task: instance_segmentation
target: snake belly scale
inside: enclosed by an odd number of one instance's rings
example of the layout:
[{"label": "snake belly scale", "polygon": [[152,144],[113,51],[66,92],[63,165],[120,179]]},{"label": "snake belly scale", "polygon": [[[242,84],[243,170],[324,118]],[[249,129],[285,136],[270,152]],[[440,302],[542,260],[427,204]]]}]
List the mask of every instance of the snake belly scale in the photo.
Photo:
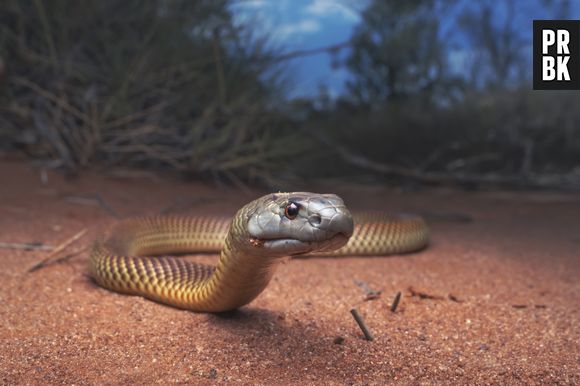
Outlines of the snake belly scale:
[{"label": "snake belly scale", "polygon": [[[383,255],[415,251],[425,247],[428,242],[428,228],[421,217],[392,218],[379,214],[352,215],[339,197],[333,194],[322,194],[296,192],[270,194],[257,199],[242,207],[232,219],[219,217],[150,217],[127,219],[116,224],[94,244],[90,259],[90,273],[98,284],[108,289],[123,293],[138,295],[176,307],[201,312],[220,312],[235,309],[250,302],[261,293],[268,284],[278,263],[286,256],[311,254],[329,256],[352,255]],[[160,255],[196,252],[220,252],[220,257],[216,266],[193,263],[174,257],[151,257]]]}]

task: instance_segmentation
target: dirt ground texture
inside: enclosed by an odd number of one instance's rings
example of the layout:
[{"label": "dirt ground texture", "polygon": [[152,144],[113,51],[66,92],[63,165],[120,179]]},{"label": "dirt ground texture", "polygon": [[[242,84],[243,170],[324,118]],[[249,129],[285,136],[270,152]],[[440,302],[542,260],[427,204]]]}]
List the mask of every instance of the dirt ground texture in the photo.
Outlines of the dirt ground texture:
[{"label": "dirt ground texture", "polygon": [[[60,173],[42,171],[22,162],[0,160],[0,243],[41,242],[55,247],[86,228],[88,233],[56,257],[81,252],[68,259],[32,272],[27,271],[51,252],[0,248],[0,384],[225,384],[580,384],[580,196],[560,193],[464,192],[437,188],[412,192],[365,186],[298,186],[294,189],[339,193],[351,209],[373,209],[424,214],[430,223],[433,237],[429,248],[419,253],[400,256],[293,259],[280,267],[268,288],[253,303],[230,315],[199,314],[172,308],[138,297],[117,294],[96,286],[87,275],[88,249],[99,230],[117,220],[113,217],[167,213],[233,214],[240,206],[265,192],[248,192],[196,182],[187,183],[159,177],[113,177],[91,173],[67,181]],[[351,308],[357,308],[376,338],[367,342],[350,314]],[[376,300],[366,300],[364,286],[383,292]],[[394,314],[389,308],[397,291],[403,292],[400,305]],[[215,262],[216,256],[197,256],[196,261]]]}]

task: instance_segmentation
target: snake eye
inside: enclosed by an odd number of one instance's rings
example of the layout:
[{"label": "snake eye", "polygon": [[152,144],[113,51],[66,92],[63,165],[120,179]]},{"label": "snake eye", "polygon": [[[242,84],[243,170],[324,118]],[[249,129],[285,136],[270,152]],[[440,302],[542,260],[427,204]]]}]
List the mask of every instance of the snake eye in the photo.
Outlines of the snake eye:
[{"label": "snake eye", "polygon": [[299,208],[298,204],[294,203],[295,202],[290,202],[285,208],[285,215],[288,219],[292,220],[296,218],[299,212]]}]

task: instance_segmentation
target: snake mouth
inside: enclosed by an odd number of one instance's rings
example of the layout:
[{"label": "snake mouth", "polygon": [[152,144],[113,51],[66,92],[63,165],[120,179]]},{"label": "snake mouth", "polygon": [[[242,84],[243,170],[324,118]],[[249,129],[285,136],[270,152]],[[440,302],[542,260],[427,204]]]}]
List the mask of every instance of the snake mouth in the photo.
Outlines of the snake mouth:
[{"label": "snake mouth", "polygon": [[284,253],[288,255],[297,255],[309,253],[313,251],[332,251],[338,249],[346,244],[350,236],[344,233],[338,233],[330,238],[322,241],[312,240],[308,241],[289,238],[261,239],[261,247],[265,248],[271,251],[275,251]]},{"label": "snake mouth", "polygon": [[313,242],[309,242],[295,239],[287,238],[277,238],[275,239],[271,239],[261,240],[261,247],[271,252],[277,253],[283,255],[294,255],[307,253],[316,248],[316,244]]},{"label": "snake mouth", "polygon": [[336,234],[331,238],[321,245],[318,250],[322,252],[334,251],[346,245],[351,235],[340,232]]}]

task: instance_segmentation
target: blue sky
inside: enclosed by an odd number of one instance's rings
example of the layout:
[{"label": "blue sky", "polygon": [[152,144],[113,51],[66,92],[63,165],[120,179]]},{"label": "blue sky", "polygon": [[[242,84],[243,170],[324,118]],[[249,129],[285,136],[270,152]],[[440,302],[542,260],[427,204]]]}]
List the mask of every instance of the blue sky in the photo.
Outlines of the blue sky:
[{"label": "blue sky", "polygon": [[[258,34],[264,34],[269,37],[273,45],[280,48],[285,52],[312,49],[344,42],[348,40],[360,19],[359,11],[368,0],[237,0],[231,8],[236,21],[254,27]],[[344,91],[344,84],[350,75],[345,68],[332,66],[332,58],[327,54],[312,55],[289,60],[287,64],[293,76],[292,89],[289,96],[293,97],[300,96],[312,97],[317,95],[320,85],[324,85],[331,95],[335,96]],[[528,30],[531,37],[532,19],[554,18],[554,15],[547,15],[537,2],[526,0],[514,0],[517,10],[515,23]],[[450,57],[459,68],[465,59],[468,47],[455,49]],[[578,18],[580,13],[580,0],[571,0],[572,17]],[[443,34],[449,29],[446,21],[453,19],[453,14],[442,23]],[[460,6],[470,6],[476,2],[464,0]]]},{"label": "blue sky", "polygon": [[[285,52],[317,48],[347,41],[350,37],[354,28],[361,19],[356,9],[349,7],[347,2],[338,0],[241,0],[234,6],[234,15],[237,21],[256,27],[259,34],[265,34],[269,36],[274,46],[279,47]],[[344,89],[343,85],[348,76],[348,72],[343,68],[332,68],[332,58],[327,54],[307,56],[289,60],[287,64],[293,75],[291,96],[312,96],[317,95],[320,83],[326,85],[331,93],[336,95]]]}]

